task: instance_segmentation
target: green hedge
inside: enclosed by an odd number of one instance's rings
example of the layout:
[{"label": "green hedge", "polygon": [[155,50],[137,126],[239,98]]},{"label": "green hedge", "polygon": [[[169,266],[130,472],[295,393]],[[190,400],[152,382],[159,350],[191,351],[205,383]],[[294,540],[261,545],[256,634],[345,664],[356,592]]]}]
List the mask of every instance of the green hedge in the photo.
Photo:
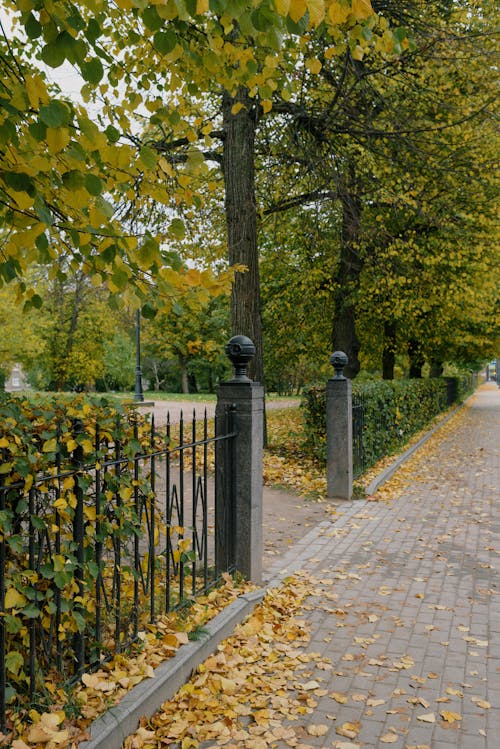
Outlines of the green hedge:
[{"label": "green hedge", "polygon": [[[458,401],[462,399],[469,384],[461,378],[431,379],[380,381],[353,383],[354,449],[355,471],[357,475],[382,457],[398,451],[409,441],[414,434],[428,426],[436,416],[451,405],[450,394]],[[322,385],[308,387],[304,392],[301,407],[303,412],[305,431],[304,449],[317,460],[324,462],[326,458],[326,387]]]}]

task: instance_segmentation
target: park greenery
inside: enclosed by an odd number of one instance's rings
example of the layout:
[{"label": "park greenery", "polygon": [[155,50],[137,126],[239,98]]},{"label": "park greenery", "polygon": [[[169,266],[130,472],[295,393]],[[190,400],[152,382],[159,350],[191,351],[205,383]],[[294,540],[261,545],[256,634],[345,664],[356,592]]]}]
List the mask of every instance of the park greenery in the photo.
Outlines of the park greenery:
[{"label": "park greenery", "polygon": [[[355,392],[371,397],[369,413],[385,416],[392,429],[371,428],[372,438],[391,438],[385,452],[399,449],[396,434],[407,439],[445,407],[442,381],[417,377],[475,369],[500,352],[498,227],[496,6],[491,0],[104,0],[0,0],[0,278],[1,368],[4,376],[19,361],[36,390],[128,390],[134,385],[136,313],[140,311],[143,373],[154,389],[212,390],[229,370],[223,346],[232,334],[242,333],[254,339],[258,351],[250,374],[275,392],[294,393],[332,373],[327,360],[333,348],[348,353],[347,375],[356,379]],[[96,438],[96,417],[109,445],[126,445],[123,456],[131,461],[150,439],[149,425],[126,423],[127,434],[118,433],[114,402],[66,399],[1,398],[0,443],[1,481],[31,498],[34,483],[43,481],[36,514],[24,496],[0,510],[7,550],[5,631],[8,647],[9,700],[22,704],[29,687],[26,656],[34,618],[53,632],[54,594],[58,597],[60,645],[77,640],[99,571],[91,554],[101,531],[126,542],[141,533],[132,496],[149,490],[127,474],[105,477],[107,492],[117,497],[123,525],[110,515],[100,530],[91,524],[97,516],[87,504],[85,579],[76,578],[73,528],[77,496],[93,478],[106,451]],[[315,461],[324,451],[324,390],[309,389],[308,445],[301,442],[298,409],[270,425],[263,479],[318,497],[325,489]],[[86,703],[69,704],[62,682],[42,684],[44,703],[61,706],[57,724],[34,720],[26,738],[34,744],[50,736],[62,747],[73,738],[57,728],[67,712]],[[21,533],[27,526],[44,538],[55,532],[60,546],[33,577],[15,564],[27,556]],[[55,460],[63,471],[78,462],[78,477],[68,474],[59,483],[51,472]],[[365,383],[373,374],[386,380],[409,374],[412,383]],[[151,639],[166,638],[177,647],[183,639],[171,631],[151,632]],[[115,684],[148,676],[148,671],[108,677]],[[174,560],[186,552],[180,526]],[[63,82],[69,71],[75,84],[70,94]],[[88,719],[101,711],[90,701]],[[371,442],[370,464],[380,456]],[[423,392],[430,394],[428,409],[422,407]],[[27,725],[9,727],[21,736]],[[236,593],[228,580],[227,600]]]},{"label": "park greenery", "polygon": [[[380,0],[77,0],[3,0],[0,35],[0,151],[0,318],[3,327],[2,368],[21,361],[34,387],[59,390],[82,386],[104,390],[129,388],[133,385],[135,310],[142,310],[143,372],[154,388],[211,390],[227,370],[222,349],[231,333],[249,334],[258,348],[252,375],[279,392],[299,391],[303,385],[325,377],[330,350],[341,349],[349,355],[348,376],[369,372],[391,379],[399,375],[441,374],[444,366],[475,368],[499,351],[497,173],[495,3],[486,1],[414,0],[404,4]],[[70,96],[62,82],[71,69],[78,93]]]}]

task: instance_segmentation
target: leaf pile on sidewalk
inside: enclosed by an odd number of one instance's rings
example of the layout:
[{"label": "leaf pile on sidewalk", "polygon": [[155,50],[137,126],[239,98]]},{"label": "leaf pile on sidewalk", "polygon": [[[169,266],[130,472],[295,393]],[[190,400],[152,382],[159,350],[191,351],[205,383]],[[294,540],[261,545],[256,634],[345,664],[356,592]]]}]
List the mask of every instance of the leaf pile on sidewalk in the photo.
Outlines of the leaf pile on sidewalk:
[{"label": "leaf pile on sidewalk", "polygon": [[56,674],[54,680],[45,682],[45,702],[51,705],[50,709],[32,709],[16,713],[8,713],[9,732],[5,735],[0,734],[0,746],[12,749],[68,749],[89,738],[87,728],[92,721],[120,700],[131,689],[146,678],[154,677],[154,669],[167,659],[175,655],[179,647],[197,634],[204,625],[238,596],[254,587],[246,583],[236,584],[229,574],[224,574],[224,585],[210,591],[207,595],[197,597],[187,608],[159,617],[155,625],[145,625],[139,641],[132,651],[117,654],[97,671],[83,675],[81,680],[71,691],[56,682]]},{"label": "leaf pile on sidewalk", "polygon": [[307,653],[305,647],[309,641],[309,627],[302,618],[302,604],[316,582],[305,575],[299,574],[287,580],[283,586],[270,590],[263,601],[243,624],[239,625],[231,636],[220,644],[217,652],[200,665],[190,681],[150,719],[143,719],[137,732],[125,739],[124,749],[155,749],[166,746],[194,749],[204,742],[213,741],[212,747],[223,745],[228,749],[266,749],[283,740],[289,746],[307,748],[308,744],[299,742],[299,737],[324,735],[326,726],[309,724],[305,729],[306,716],[312,714],[322,685],[309,676],[313,668],[331,669],[331,664],[318,653]]}]

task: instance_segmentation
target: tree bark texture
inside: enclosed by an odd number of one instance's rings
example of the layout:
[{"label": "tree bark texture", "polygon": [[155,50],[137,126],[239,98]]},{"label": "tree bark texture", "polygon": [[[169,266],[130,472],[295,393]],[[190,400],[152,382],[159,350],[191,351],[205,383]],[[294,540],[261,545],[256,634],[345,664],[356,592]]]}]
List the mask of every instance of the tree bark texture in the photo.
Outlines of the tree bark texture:
[{"label": "tree bark texture", "polygon": [[384,340],[382,356],[382,375],[384,380],[393,380],[394,378],[395,357],[396,347],[396,323],[392,321],[386,321],[384,324]]},{"label": "tree bark texture", "polygon": [[422,378],[422,368],[425,362],[421,347],[418,341],[413,339],[408,342],[408,354],[410,363],[409,372],[409,378]]},{"label": "tree bark texture", "polygon": [[[247,271],[235,273],[231,297],[231,326],[233,335],[245,335],[252,339],[256,347],[256,355],[249,368],[249,378],[264,384],[260,285],[257,238],[257,219],[255,193],[254,151],[256,122],[256,103],[242,87],[234,97],[224,91],[223,98],[223,128],[224,132],[223,155],[223,170],[225,186],[225,206],[228,249],[228,258],[231,265],[237,264],[245,266]],[[239,104],[243,106],[233,115],[233,107]]]},{"label": "tree bark texture", "polygon": [[357,375],[360,369],[359,354],[360,344],[356,331],[356,298],[359,287],[362,264],[357,245],[361,219],[361,202],[356,190],[356,179],[354,163],[348,165],[343,181],[339,184],[338,193],[342,208],[342,222],[339,265],[335,280],[337,285],[335,304],[335,313],[333,329],[333,350],[342,350],[347,356],[349,361],[344,370],[345,376],[352,379]]}]

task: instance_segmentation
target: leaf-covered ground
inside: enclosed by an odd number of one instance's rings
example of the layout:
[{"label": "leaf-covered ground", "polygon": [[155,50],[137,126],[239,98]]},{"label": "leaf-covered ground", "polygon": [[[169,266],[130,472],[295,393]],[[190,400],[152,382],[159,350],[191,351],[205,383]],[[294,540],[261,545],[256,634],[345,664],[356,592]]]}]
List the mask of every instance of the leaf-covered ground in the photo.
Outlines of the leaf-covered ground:
[{"label": "leaf-covered ground", "polygon": [[[228,749],[356,749],[394,744],[399,749],[431,749],[433,730],[447,746],[458,746],[458,736],[464,725],[466,749],[484,747],[491,703],[484,671],[490,644],[481,633],[479,610],[496,592],[486,587],[474,588],[477,601],[463,592],[468,590],[446,548],[461,534],[484,555],[494,553],[487,517],[488,491],[471,503],[464,479],[455,476],[464,459],[444,444],[467,428],[465,409],[455,414],[383,488],[378,506],[363,504],[353,509],[346,524],[327,528],[310,556],[308,570],[295,573],[278,588],[270,590],[260,607],[199,667],[189,682],[150,719],[144,719],[136,732],[125,740],[124,749],[215,749],[222,746]],[[488,480],[486,465],[478,459],[474,469],[480,483]],[[480,587],[491,564],[478,560]],[[461,440],[467,450],[483,450],[472,443],[471,433]],[[447,651],[451,653],[448,671],[444,672]],[[418,521],[427,524],[424,536]],[[469,486],[476,492],[474,476]],[[476,619],[469,617],[475,605]]]},{"label": "leaf-covered ground", "polygon": [[[331,666],[315,654],[306,654],[302,647],[308,641],[308,629],[301,617],[301,604],[315,582],[302,576],[290,580],[280,589],[271,591],[249,620],[200,671],[193,683],[187,684],[164,710],[161,717],[141,726],[135,735],[127,740],[126,749],[147,749],[169,745],[183,749],[200,746],[202,741],[216,740],[219,747],[221,738],[231,736],[224,744],[229,749],[244,746],[248,749],[266,749],[279,739],[292,747],[307,748],[307,735],[322,736],[323,723],[300,730],[293,726],[283,727],[284,720],[296,721],[300,716],[311,712],[319,684],[307,679],[307,671],[313,661],[317,668],[328,670]],[[169,657],[199,628],[248,587],[237,585],[228,576],[223,587],[196,601],[185,615],[174,614],[160,619],[156,627],[144,629],[141,642],[135,653],[118,655],[97,672],[85,676],[72,694],[48,682],[44,687],[51,702],[51,710],[35,709],[10,717],[8,734],[0,737],[0,745],[14,749],[67,749],[88,738],[88,725],[143,679],[151,677],[156,666]],[[301,516],[300,504],[309,506],[313,499],[328,512],[335,515],[336,508],[325,503],[326,483],[321,467],[305,455],[301,447],[301,419],[298,407],[272,411],[268,418],[268,446],[264,456],[264,481],[266,485],[279,486],[294,492],[299,520]],[[416,465],[422,465],[419,457],[414,457],[372,499],[389,501],[400,495],[410,478],[414,479]],[[451,419],[418,454],[422,456],[456,427],[461,413]],[[358,482],[359,493],[386,464],[392,462],[392,458],[382,462]],[[282,533],[269,544],[277,554],[276,539],[284,540]],[[202,704],[207,727],[200,728]],[[290,518],[282,517],[283,522],[289,531]],[[193,724],[198,726],[194,739]],[[340,749],[350,745],[340,743]]]},{"label": "leaf-covered ground", "polygon": [[97,671],[83,675],[80,683],[71,691],[57,683],[57,679],[47,679],[44,685],[43,701],[51,707],[8,713],[8,733],[0,736],[0,746],[20,749],[65,749],[89,738],[88,727],[93,720],[118,702],[131,689],[143,680],[154,676],[154,669],[164,661],[174,656],[181,645],[187,643],[211,619],[243,592],[250,590],[255,586],[242,582],[237,583],[227,574],[222,586],[197,599],[184,610],[159,617],[155,625],[145,625],[138,643],[131,652],[118,654]]}]

